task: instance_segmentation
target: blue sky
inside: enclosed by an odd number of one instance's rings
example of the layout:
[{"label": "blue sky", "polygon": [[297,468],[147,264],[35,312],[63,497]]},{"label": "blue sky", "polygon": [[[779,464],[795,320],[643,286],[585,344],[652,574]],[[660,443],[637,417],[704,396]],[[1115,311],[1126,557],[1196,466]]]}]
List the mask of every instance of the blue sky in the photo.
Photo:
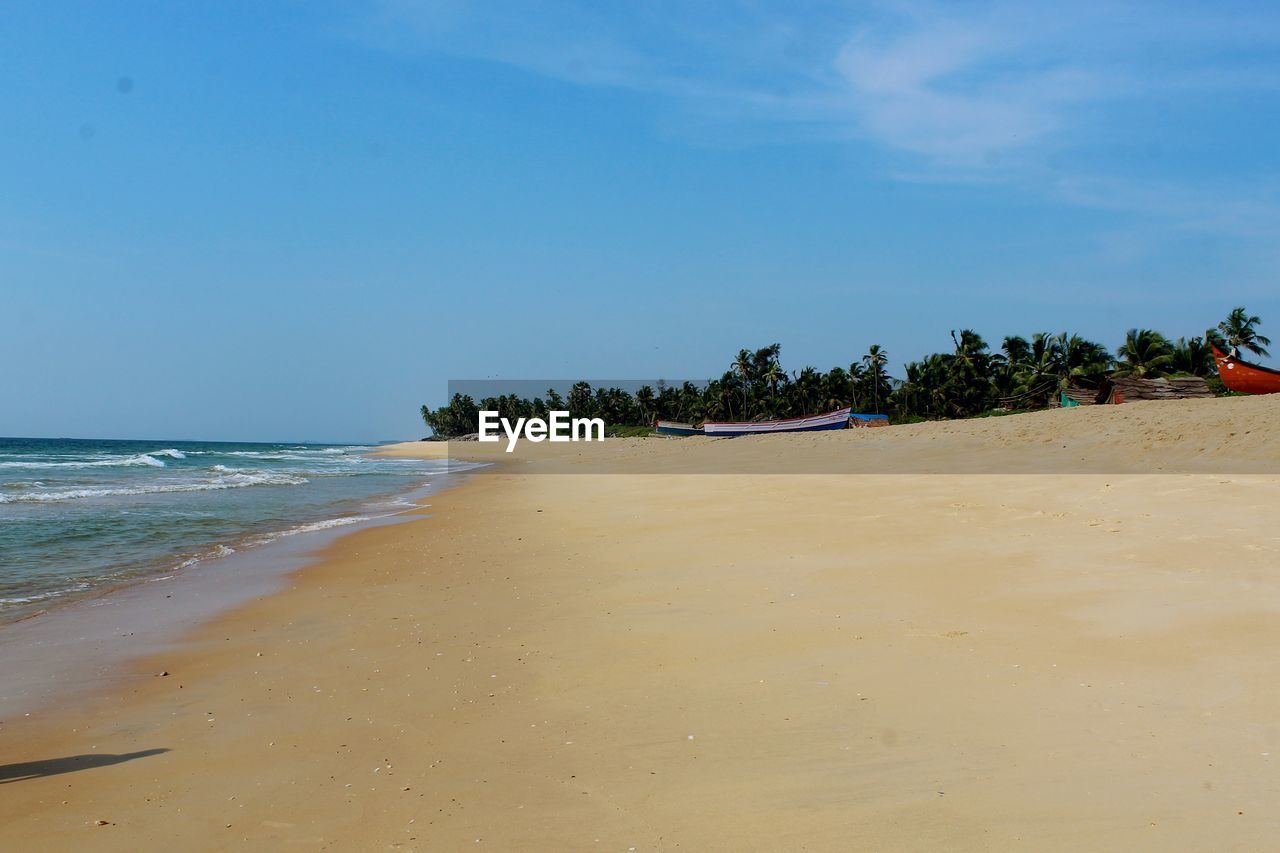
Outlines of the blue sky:
[{"label": "blue sky", "polygon": [[1196,335],[1240,303],[1280,328],[1280,14],[1252,4],[721,3],[263,2],[235,4],[14,3],[0,10],[0,435],[369,441],[418,435],[417,405],[442,402],[450,377],[688,377],[720,374],[738,348],[782,342],[785,367],[845,365],[878,342],[900,363],[949,346],[948,329],[973,327],[995,345],[1004,334],[1072,330],[1114,346],[1131,325]]}]

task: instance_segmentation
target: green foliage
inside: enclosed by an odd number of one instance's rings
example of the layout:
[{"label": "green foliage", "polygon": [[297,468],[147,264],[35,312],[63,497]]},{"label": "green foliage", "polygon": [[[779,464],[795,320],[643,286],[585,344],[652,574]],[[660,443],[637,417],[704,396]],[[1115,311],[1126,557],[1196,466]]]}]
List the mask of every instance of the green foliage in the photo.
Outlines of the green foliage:
[{"label": "green foliage", "polygon": [[1208,342],[1202,337],[1180,338],[1173,342],[1171,367],[1176,374],[1185,376],[1216,377],[1216,370],[1211,349]]},{"label": "green foliage", "polygon": [[888,375],[889,354],[875,344],[865,354],[825,373],[811,366],[789,373],[780,365],[781,344],[739,350],[720,377],[700,386],[686,381],[677,387],[661,381],[632,393],[616,388],[594,388],[587,382],[575,383],[565,398],[550,388],[543,399],[526,400],[510,395],[479,401],[457,394],[446,406],[433,410],[422,406],[422,419],[436,436],[448,438],[478,431],[478,411],[496,409],[503,418],[546,417],[548,410],[568,410],[573,417],[601,417],[609,435],[647,435],[656,419],[698,424],[706,420],[745,421],[804,416],[848,406],[861,413],[888,413],[898,423],[929,419],[1001,415],[1049,406],[1068,385],[1094,387],[1109,376],[1202,376],[1221,394],[1209,342],[1266,355],[1270,340],[1256,331],[1262,320],[1239,307],[1205,336],[1171,340],[1150,329],[1129,329],[1114,358],[1104,345],[1064,332],[1005,337],[996,352],[972,329],[951,332],[951,351],[930,354],[907,364],[901,381]]},{"label": "green foliage", "polygon": [[650,426],[616,425],[611,425],[606,427],[605,433],[606,437],[647,437],[654,434],[654,428]]},{"label": "green foliage", "polygon": [[1125,341],[1117,350],[1118,362],[1116,374],[1122,376],[1132,376],[1146,378],[1163,376],[1174,372],[1175,357],[1173,344],[1161,333],[1151,330],[1134,328],[1127,331]]},{"label": "green foliage", "polygon": [[1245,307],[1241,306],[1233,309],[1211,334],[1223,341],[1229,346],[1247,350],[1263,357],[1269,356],[1269,351],[1265,348],[1271,344],[1271,340],[1257,332],[1257,326],[1261,325],[1261,319],[1256,315],[1249,315]]}]

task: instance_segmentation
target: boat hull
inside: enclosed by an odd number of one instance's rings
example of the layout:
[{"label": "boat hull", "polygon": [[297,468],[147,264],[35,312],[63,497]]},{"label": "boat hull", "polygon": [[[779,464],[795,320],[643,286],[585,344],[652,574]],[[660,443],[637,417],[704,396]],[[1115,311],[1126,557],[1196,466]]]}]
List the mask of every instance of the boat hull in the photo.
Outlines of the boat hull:
[{"label": "boat hull", "polygon": [[757,422],[706,422],[703,426],[704,435],[727,437],[733,436],[835,430],[847,428],[851,409],[845,408],[821,415],[781,420]]},{"label": "boat hull", "polygon": [[1254,395],[1261,394],[1280,393],[1280,371],[1274,370],[1245,362],[1221,351],[1217,346],[1213,346],[1213,352],[1219,375],[1224,385],[1229,389],[1235,392]]},{"label": "boat hull", "polygon": [[664,421],[658,420],[655,425],[655,431],[658,435],[682,437],[700,435],[704,434],[702,428],[689,424]]},{"label": "boat hull", "polygon": [[848,426],[852,428],[870,428],[888,426],[889,422],[888,416],[883,414],[868,414],[852,413],[849,415]]}]

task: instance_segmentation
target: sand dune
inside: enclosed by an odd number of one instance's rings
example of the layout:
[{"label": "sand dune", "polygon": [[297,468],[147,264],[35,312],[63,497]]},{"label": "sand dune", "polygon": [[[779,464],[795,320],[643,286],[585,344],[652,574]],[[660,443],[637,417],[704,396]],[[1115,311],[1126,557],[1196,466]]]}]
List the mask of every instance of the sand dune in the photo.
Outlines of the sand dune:
[{"label": "sand dune", "polygon": [[[1280,642],[1279,477],[1273,476],[1280,400],[1257,398],[1141,404],[869,431],[719,441],[646,439],[530,449],[436,499],[419,522],[350,535],[297,577],[292,589],[235,611],[80,705],[2,724],[11,779],[0,779],[0,846],[10,849],[272,848],[578,850],[1266,849],[1280,827],[1272,806],[1280,792],[1280,682],[1274,649]],[[414,443],[390,452],[488,455],[489,447]],[[77,771],[75,763],[27,764],[83,754],[124,757]]]}]

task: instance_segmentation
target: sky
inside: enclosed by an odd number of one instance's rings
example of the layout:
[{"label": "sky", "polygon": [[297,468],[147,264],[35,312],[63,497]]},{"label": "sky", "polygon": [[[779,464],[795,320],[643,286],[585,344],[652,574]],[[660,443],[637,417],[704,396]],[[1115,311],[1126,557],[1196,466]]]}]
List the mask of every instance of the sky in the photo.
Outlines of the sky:
[{"label": "sky", "polygon": [[739,349],[781,342],[784,368],[848,366],[876,342],[889,351],[892,367],[950,346],[949,330],[971,327],[996,346],[1005,334],[1071,330],[1116,347],[1129,327],[1157,328],[1172,337],[1200,334],[1240,303],[1263,317],[1263,333],[1280,331],[1280,16],[1264,4],[725,2],[578,3],[444,2],[46,3],[7,0],[0,20],[0,435],[179,439],[367,441],[421,436],[419,405],[444,403],[450,378],[685,378],[719,376]]}]

